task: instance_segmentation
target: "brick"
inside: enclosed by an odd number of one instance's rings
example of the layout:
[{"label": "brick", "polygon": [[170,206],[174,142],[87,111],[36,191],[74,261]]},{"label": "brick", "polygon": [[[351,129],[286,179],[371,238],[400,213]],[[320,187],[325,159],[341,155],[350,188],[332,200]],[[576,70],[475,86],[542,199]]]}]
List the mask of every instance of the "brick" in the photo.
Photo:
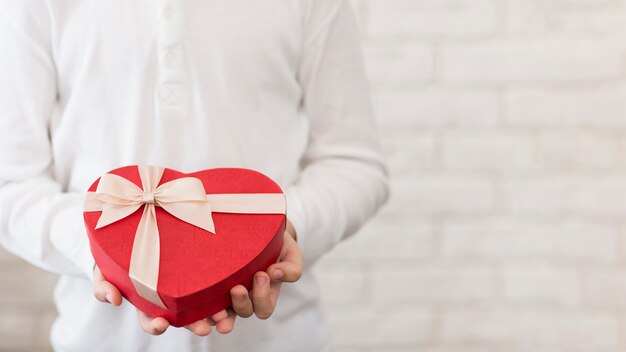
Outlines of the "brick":
[{"label": "brick", "polygon": [[516,266],[509,266],[502,271],[503,283],[503,295],[504,299],[515,304],[519,304],[525,306],[541,306],[556,307],[560,306],[571,307],[575,307],[581,303],[582,299],[581,297],[582,287],[581,281],[576,270],[570,269],[558,269],[549,265],[539,266],[518,265]]},{"label": "brick", "polygon": [[0,350],[16,350],[29,351],[33,346],[33,341],[35,338],[34,324],[36,317],[22,312],[12,312],[4,309],[0,315]]},{"label": "brick", "polygon": [[429,310],[420,307],[391,305],[342,305],[330,306],[328,317],[331,325],[332,339],[335,345],[369,346],[376,345],[384,346],[389,344],[398,345],[412,345],[421,344],[428,340],[431,334],[431,324],[432,316]]},{"label": "brick", "polygon": [[572,89],[514,89],[505,95],[506,116],[509,123],[518,126],[550,126],[560,128],[567,126],[602,127],[626,127],[626,90],[624,85],[599,88],[588,87]]},{"label": "brick", "polygon": [[546,39],[531,41],[514,41],[510,40],[502,41],[483,42],[474,44],[458,44],[448,45],[443,49],[442,68],[444,80],[454,82],[462,81],[470,83],[495,83],[564,82],[607,79],[615,79],[621,77],[623,64],[621,54],[624,49],[610,42],[600,42],[596,40],[582,41],[570,41]]},{"label": "brick", "polygon": [[444,166],[450,169],[493,170],[509,171],[519,169],[528,169],[534,165],[532,139],[531,135],[506,133],[495,131],[458,131],[447,133],[444,138],[443,156]]},{"label": "brick", "polygon": [[377,302],[393,302],[400,303],[421,302],[466,304],[478,302],[488,302],[495,297],[494,271],[484,267],[472,267],[466,266],[462,267],[430,264],[426,266],[409,268],[404,267],[388,268],[381,264],[374,267],[372,271],[372,301]]},{"label": "brick", "polygon": [[624,38],[623,29],[626,22],[626,8],[623,3],[615,1],[603,1],[583,0],[579,1],[545,0],[509,0],[506,5],[506,12],[507,24],[506,29],[509,34],[519,35],[524,34],[540,34],[547,33],[564,37],[581,37]]},{"label": "brick", "polygon": [[382,89],[374,91],[373,102],[377,117],[384,122],[383,127],[400,126],[402,130],[408,127],[414,128],[423,127],[474,126],[493,126],[497,123],[498,105],[496,92],[486,91],[472,91],[437,89],[410,89],[396,90]]},{"label": "brick", "polygon": [[432,249],[433,231],[432,225],[428,221],[414,217],[408,217],[403,215],[381,214],[368,224],[358,233],[349,239],[339,244],[332,252],[332,256],[346,260],[359,259],[363,260],[380,259],[397,259],[428,258],[431,254]]},{"label": "brick", "polygon": [[585,275],[585,295],[588,301],[588,304],[594,307],[613,309],[617,308],[626,309],[626,272],[622,270],[618,270],[612,269],[613,270],[591,271]]},{"label": "brick", "polygon": [[445,221],[443,227],[442,249],[444,257],[459,259],[488,260],[493,259],[515,261],[525,260],[562,261],[571,262],[608,263],[617,261],[617,243],[618,229],[617,225],[602,221],[587,221],[572,219],[543,220],[525,217],[492,217],[481,219],[450,219]]},{"label": "brick", "polygon": [[368,77],[373,84],[403,82],[414,83],[432,80],[434,75],[434,55],[433,50],[429,45],[417,46],[413,42],[409,41],[399,43],[386,41],[367,41],[363,46],[364,56],[365,58]]},{"label": "brick", "polygon": [[51,350],[50,343],[50,331],[53,324],[58,315],[56,311],[52,306],[47,309],[42,311],[37,312],[37,318],[36,316],[37,323],[35,327],[36,339],[34,342],[40,351],[47,351]]},{"label": "brick", "polygon": [[621,217],[626,211],[626,184],[624,175],[614,174],[608,176],[598,175],[582,176],[567,174],[563,175],[552,175],[522,179],[517,179],[506,182],[505,190],[509,208],[514,213],[518,214],[596,216],[601,216],[614,218]]},{"label": "brick", "polygon": [[425,175],[391,180],[391,188],[394,199],[393,206],[401,212],[407,213],[440,214],[477,214],[492,211],[494,207],[494,191],[492,183],[483,177],[457,175],[459,176],[439,175]]},{"label": "brick", "polygon": [[455,310],[451,309],[444,311],[442,338],[444,343],[467,344],[476,344],[497,346],[503,344],[510,344],[526,350],[554,350],[565,349],[569,351],[588,351],[593,350],[616,351],[618,346],[618,323],[617,319],[608,314],[592,313],[583,314],[569,311],[529,310],[477,309],[464,309]]},{"label": "brick", "polygon": [[436,144],[437,142],[436,138],[429,133],[417,133],[409,130],[407,134],[400,131],[390,132],[386,131],[382,138],[386,160],[392,174],[397,174],[410,172],[420,170],[428,170],[433,168],[435,161]]},{"label": "brick", "polygon": [[492,33],[496,27],[496,0],[450,0],[443,2],[436,0],[409,1],[403,0],[366,0],[368,11],[368,26],[365,31],[368,35],[381,36],[393,36],[404,35],[414,37],[420,37],[461,36],[487,34]]},{"label": "brick", "polygon": [[575,168],[584,170],[588,168],[607,168],[616,166],[617,162],[618,142],[616,138],[606,133],[598,133],[574,131],[575,132],[553,131],[540,133],[538,140],[537,153],[540,165],[545,169],[553,169],[558,168],[570,169]]},{"label": "brick", "polygon": [[52,292],[56,282],[57,276],[41,270],[23,261],[11,265],[10,267],[5,266],[3,271],[0,272],[0,287],[3,287],[0,291],[0,309],[3,307],[29,307],[39,309],[51,305],[52,301]]},{"label": "brick", "polygon": [[370,306],[388,306],[390,302],[413,307],[422,305],[439,304],[463,305],[490,302],[494,296],[493,270],[485,266],[469,266],[461,270],[454,265],[439,265],[419,267],[416,261],[389,259],[350,260],[334,258],[332,253],[321,260],[314,269],[321,286],[321,296],[329,311],[335,305],[351,305],[366,304]]},{"label": "brick", "polygon": [[332,251],[325,255],[312,267],[314,272],[318,275],[326,275],[326,273],[337,273],[341,272],[345,273],[358,272],[369,272],[371,266],[370,261],[365,261],[353,259],[347,259],[342,257],[339,252]]},{"label": "brick", "polygon": [[[322,271],[317,275],[322,289],[322,298],[326,304],[364,304],[369,300],[371,280],[366,268],[360,268],[352,271],[339,270],[330,271],[328,270]],[[350,294],[345,293],[350,292]]]}]

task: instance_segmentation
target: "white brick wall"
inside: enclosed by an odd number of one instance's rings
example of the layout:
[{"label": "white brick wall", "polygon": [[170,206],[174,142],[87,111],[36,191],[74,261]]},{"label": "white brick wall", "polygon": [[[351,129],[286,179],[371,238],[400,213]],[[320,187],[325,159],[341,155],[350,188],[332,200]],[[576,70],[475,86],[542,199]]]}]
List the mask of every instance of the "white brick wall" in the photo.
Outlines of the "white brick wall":
[{"label": "white brick wall", "polygon": [[[363,40],[375,107],[391,169],[393,198],[372,223],[329,255],[317,267],[339,351],[435,351],[439,352],[550,351],[626,351],[626,0],[356,0],[363,29]],[[371,319],[371,314],[384,314],[385,319]]]},{"label": "white brick wall", "polygon": [[[403,352],[626,351],[626,0],[353,0],[359,14],[372,96],[392,174],[392,199],[379,215],[355,237],[338,246],[317,266],[338,352]],[[54,279],[0,252],[0,350],[45,351],[47,330],[54,313],[49,296]]]}]

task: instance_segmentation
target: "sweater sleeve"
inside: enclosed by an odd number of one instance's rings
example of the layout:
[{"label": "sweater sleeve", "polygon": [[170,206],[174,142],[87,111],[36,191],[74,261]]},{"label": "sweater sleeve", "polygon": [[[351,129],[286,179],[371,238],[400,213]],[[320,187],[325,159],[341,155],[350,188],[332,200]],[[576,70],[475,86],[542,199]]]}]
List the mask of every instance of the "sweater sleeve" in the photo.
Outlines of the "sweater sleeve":
[{"label": "sweater sleeve", "polygon": [[39,2],[27,0],[1,2],[0,7],[0,75],[2,81],[0,88],[0,243],[9,251],[37,266],[49,271],[92,278],[94,264],[82,218],[82,196],[77,193],[67,193],[53,175],[54,162],[52,155],[49,126],[57,96],[56,72],[51,52],[50,40],[50,18],[46,7]]},{"label": "sweater sleeve", "polygon": [[309,124],[309,137],[308,146],[302,160],[302,171],[296,183],[287,188],[288,216],[297,232],[298,240],[304,254],[306,267],[311,265],[337,244],[355,233],[386,202],[389,193],[386,167],[384,163],[370,101],[368,84],[365,73],[355,13],[347,0],[313,0],[305,24],[304,45],[298,78],[303,90],[303,109]]}]

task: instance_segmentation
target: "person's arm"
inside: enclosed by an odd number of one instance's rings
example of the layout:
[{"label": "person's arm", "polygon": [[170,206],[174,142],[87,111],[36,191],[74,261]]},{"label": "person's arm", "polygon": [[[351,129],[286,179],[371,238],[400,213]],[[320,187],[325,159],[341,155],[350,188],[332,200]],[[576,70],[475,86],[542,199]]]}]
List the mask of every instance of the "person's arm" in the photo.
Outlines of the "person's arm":
[{"label": "person's arm", "polygon": [[37,266],[52,272],[85,276],[92,279],[93,261],[82,219],[82,198],[80,194],[64,192],[62,185],[55,180],[52,173],[53,161],[49,133],[49,125],[57,94],[56,71],[51,54],[49,13],[43,3],[25,0],[15,1],[3,1],[0,6],[0,243],[8,250]]},{"label": "person's arm", "polygon": [[387,172],[383,159],[371,106],[368,84],[365,73],[355,14],[347,0],[312,0],[305,25],[305,40],[299,75],[304,94],[303,108],[309,120],[310,140],[303,162],[304,168],[297,183],[286,190],[289,217],[297,233],[298,242],[304,254],[306,268],[338,243],[356,232],[378,209],[388,198]]}]

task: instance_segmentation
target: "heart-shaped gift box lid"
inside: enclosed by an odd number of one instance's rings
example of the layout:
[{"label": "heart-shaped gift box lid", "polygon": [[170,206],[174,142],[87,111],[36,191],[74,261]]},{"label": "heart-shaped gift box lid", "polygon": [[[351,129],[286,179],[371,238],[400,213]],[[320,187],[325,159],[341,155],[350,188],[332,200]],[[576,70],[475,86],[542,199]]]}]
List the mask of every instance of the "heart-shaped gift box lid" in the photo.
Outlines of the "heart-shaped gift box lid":
[{"label": "heart-shaped gift box lid", "polygon": [[[135,235],[143,213],[142,206],[127,217],[102,227],[95,229],[102,212],[96,211],[85,211],[84,217],[94,258],[106,278],[119,288],[127,299],[144,311],[176,320],[175,314],[205,305],[204,300],[211,299],[223,306],[226,302],[228,289],[240,283],[251,289],[251,281],[255,271],[264,270],[279,256],[286,219],[285,213],[251,214],[213,211],[211,215],[215,228],[215,234],[181,220],[157,205],[155,211],[159,242],[158,293],[167,309],[163,310],[138,296],[136,288],[128,275]],[[182,178],[191,177],[200,180],[207,195],[222,194],[271,194],[283,196],[280,187],[268,177],[253,170],[233,168],[212,169],[186,174],[165,167],[157,186]],[[123,178],[142,189],[142,180],[137,166],[128,166],[108,172]],[[89,187],[89,192],[96,192],[100,178]]]}]

